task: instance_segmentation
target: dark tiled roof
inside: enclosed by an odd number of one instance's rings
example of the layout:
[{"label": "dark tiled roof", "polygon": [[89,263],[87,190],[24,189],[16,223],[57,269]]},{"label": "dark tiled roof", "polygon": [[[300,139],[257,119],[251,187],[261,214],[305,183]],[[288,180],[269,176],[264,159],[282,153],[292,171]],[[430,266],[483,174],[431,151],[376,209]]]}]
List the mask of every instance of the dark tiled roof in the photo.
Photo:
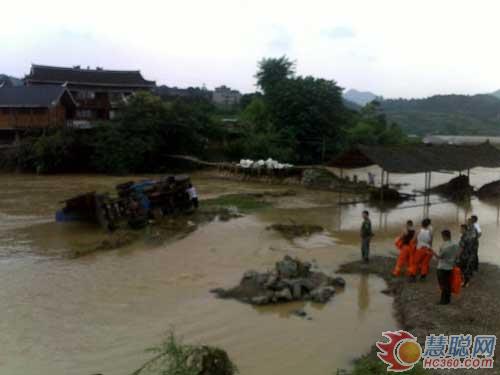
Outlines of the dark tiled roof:
[{"label": "dark tiled roof", "polygon": [[4,87],[0,88],[0,107],[7,108],[13,108],[17,107],[22,108],[36,108],[38,107],[47,108],[57,104],[62,96],[66,93],[74,103],[74,101],[70,94],[64,86],[45,85],[43,86],[31,86],[9,87]]},{"label": "dark tiled roof", "polygon": [[378,165],[385,170],[392,173],[419,173],[431,171],[459,171],[477,167],[500,167],[500,151],[489,143],[485,143],[480,145],[470,146],[444,145],[426,145],[422,144],[391,146],[360,146],[343,154],[329,164],[332,166],[342,168],[357,168],[372,165]]},{"label": "dark tiled roof", "polygon": [[120,71],[97,69],[73,68],[57,67],[37,65],[32,65],[31,72],[25,79],[32,82],[55,83],[63,83],[89,85],[122,86],[131,87],[155,87],[155,81],[148,81],[144,79],[139,71]]}]

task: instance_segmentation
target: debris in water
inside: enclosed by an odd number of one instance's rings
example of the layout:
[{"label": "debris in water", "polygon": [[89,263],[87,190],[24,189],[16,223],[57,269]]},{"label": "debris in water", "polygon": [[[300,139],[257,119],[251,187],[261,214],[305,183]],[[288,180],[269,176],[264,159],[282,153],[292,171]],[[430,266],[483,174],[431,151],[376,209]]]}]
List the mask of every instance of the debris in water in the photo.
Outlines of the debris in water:
[{"label": "debris in water", "polygon": [[320,225],[298,224],[293,223],[291,224],[275,224],[271,225],[266,228],[268,230],[274,230],[279,232],[283,234],[287,238],[292,239],[298,237],[308,237],[315,233],[321,232],[325,229]]}]

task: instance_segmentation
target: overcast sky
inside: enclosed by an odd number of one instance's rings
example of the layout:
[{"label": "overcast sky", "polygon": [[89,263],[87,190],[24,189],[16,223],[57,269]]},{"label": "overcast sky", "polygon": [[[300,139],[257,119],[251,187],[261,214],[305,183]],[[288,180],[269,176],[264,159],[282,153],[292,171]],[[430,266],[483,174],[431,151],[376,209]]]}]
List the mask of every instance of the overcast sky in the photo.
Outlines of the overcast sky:
[{"label": "overcast sky", "polygon": [[223,83],[245,92],[254,90],[257,61],[263,57],[286,55],[297,62],[297,73],[336,80],[342,87],[369,90],[386,97],[421,97],[435,94],[488,92],[500,89],[500,0],[326,0],[288,1],[276,0],[142,0],[138,1],[94,0],[3,0],[0,27],[0,72],[22,77],[28,72],[31,63],[65,66],[77,65],[115,69],[140,69],[145,77],[158,83],[181,87],[206,85],[209,89]]}]

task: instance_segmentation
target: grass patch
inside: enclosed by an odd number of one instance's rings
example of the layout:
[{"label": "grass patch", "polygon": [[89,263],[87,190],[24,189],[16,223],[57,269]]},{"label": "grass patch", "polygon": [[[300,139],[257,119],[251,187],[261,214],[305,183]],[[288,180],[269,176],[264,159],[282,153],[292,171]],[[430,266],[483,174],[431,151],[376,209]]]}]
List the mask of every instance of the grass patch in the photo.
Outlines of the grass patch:
[{"label": "grass patch", "polygon": [[257,210],[269,207],[271,206],[271,203],[263,199],[263,197],[259,195],[245,194],[227,194],[219,197],[202,201],[201,204],[202,206],[211,207],[219,207],[236,208],[239,212],[248,213]]}]

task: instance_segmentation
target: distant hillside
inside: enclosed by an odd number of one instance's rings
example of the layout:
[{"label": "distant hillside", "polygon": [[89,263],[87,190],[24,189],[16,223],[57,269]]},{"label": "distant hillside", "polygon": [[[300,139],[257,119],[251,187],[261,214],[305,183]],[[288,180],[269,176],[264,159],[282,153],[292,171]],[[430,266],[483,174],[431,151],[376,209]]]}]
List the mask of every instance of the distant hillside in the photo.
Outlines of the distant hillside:
[{"label": "distant hillside", "polygon": [[351,110],[355,111],[359,111],[362,107],[362,106],[356,103],[346,99],[347,98],[343,98],[343,102],[346,107]]},{"label": "distant hillside", "polygon": [[475,95],[471,96],[461,95],[439,95],[421,99],[400,99],[382,100],[381,105],[390,120],[398,123],[406,133],[419,135],[432,134],[471,135],[500,135],[500,99],[492,95]]},{"label": "distant hillside", "polygon": [[490,94],[500,99],[500,90],[498,90],[496,91]]},{"label": "distant hillside", "polygon": [[2,85],[2,84],[9,87],[21,86],[23,85],[23,81],[20,79],[9,76],[4,74],[0,74],[0,85]]},{"label": "distant hillside", "polygon": [[380,97],[370,92],[364,92],[353,89],[350,89],[343,94],[344,99],[345,99],[350,102],[352,102],[360,106],[363,106],[372,101]]}]

